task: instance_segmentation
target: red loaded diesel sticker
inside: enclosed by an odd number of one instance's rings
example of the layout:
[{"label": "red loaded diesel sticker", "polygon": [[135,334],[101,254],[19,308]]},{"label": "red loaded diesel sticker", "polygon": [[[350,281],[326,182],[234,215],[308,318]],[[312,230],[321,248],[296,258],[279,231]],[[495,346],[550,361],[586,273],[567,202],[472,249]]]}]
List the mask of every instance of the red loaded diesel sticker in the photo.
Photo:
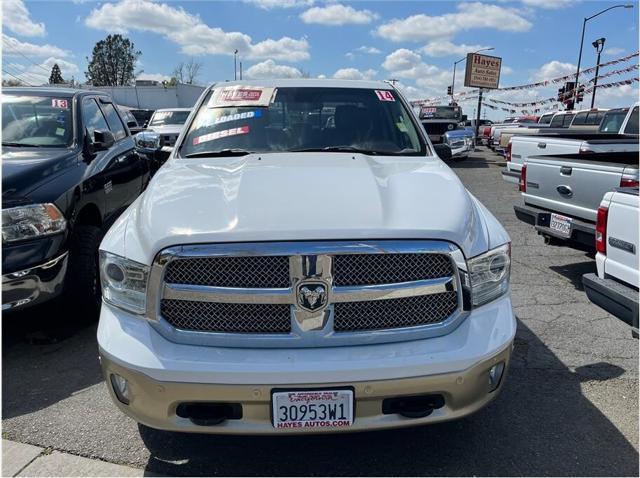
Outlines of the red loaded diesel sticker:
[{"label": "red loaded diesel sticker", "polygon": [[256,89],[231,89],[229,90],[223,90],[220,99],[224,101],[257,101],[261,98],[262,90]]},{"label": "red loaded diesel sticker", "polygon": [[206,142],[215,140],[226,137],[245,134],[249,134],[249,126],[244,126],[240,127],[234,128],[218,131],[194,138],[193,141],[193,145],[197,145]]}]

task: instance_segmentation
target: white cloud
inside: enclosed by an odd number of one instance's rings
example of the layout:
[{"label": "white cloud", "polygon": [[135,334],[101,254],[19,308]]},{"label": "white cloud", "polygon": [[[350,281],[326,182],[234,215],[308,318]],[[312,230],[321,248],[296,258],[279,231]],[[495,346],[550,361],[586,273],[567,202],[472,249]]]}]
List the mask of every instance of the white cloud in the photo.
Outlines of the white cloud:
[{"label": "white cloud", "polygon": [[484,28],[494,29],[504,31],[517,32],[528,31],[532,26],[531,22],[524,18],[517,9],[507,8],[498,5],[462,2],[457,6],[458,12],[445,14],[438,16],[430,16],[422,14],[415,15],[402,19],[394,19],[378,27],[377,35],[386,39],[397,42],[410,41],[422,41],[442,37],[450,37],[461,31]]},{"label": "white cloud", "polygon": [[307,7],[313,5],[314,0],[242,0],[246,3],[252,4],[262,9],[267,10],[275,9],[280,8],[286,8]]},{"label": "white cloud", "polygon": [[148,80],[160,82],[160,83],[164,81],[169,81],[171,80],[171,76],[162,74],[160,73],[146,73],[144,72],[142,73],[136,77],[136,80]]},{"label": "white cloud", "polygon": [[21,36],[44,36],[45,32],[45,27],[44,23],[37,23],[31,20],[29,11],[22,0],[3,0],[2,11],[2,21],[5,28]]},{"label": "white cloud", "polygon": [[348,24],[367,24],[380,17],[377,14],[368,10],[357,10],[350,6],[346,6],[341,4],[330,4],[323,7],[314,7],[302,13],[300,17],[304,23],[311,24],[318,24],[336,26]]},{"label": "white cloud", "polygon": [[42,45],[38,45],[27,42],[23,42],[7,35],[3,33],[2,37],[3,43],[3,56],[9,56],[14,57],[23,55],[29,57],[46,57],[50,56],[65,57],[70,56],[70,53],[58,47],[48,44]]},{"label": "white cloud", "polygon": [[604,55],[609,56],[616,56],[625,53],[625,49],[624,48],[616,47],[609,47],[611,48],[606,48],[603,53]]},{"label": "white cloud", "polygon": [[482,49],[486,49],[490,47],[477,44],[473,45],[469,45],[463,44],[457,45],[446,39],[438,39],[430,42],[419,50],[431,57],[458,56],[464,56],[468,53],[474,52]]},{"label": "white cloud", "polygon": [[533,75],[532,79],[535,81],[545,80],[568,75],[576,72],[577,67],[571,63],[564,63],[557,60],[553,60],[541,66],[539,70]]},{"label": "white cloud", "polygon": [[501,67],[501,75],[509,75],[513,73],[514,72],[513,68],[503,65]]},{"label": "white cloud", "polygon": [[568,7],[575,3],[575,0],[521,0],[524,5],[531,7],[535,7],[545,9],[560,9]]},{"label": "white cloud", "polygon": [[326,79],[327,77],[326,75],[322,74],[321,74],[316,77],[319,79]]},{"label": "white cloud", "polygon": [[296,68],[286,65],[280,65],[269,59],[263,62],[255,64],[246,70],[245,75],[248,78],[258,79],[275,78],[298,78],[302,77],[302,72]]},{"label": "white cloud", "polygon": [[333,78],[337,79],[360,80],[371,80],[377,75],[377,71],[372,69],[361,71],[355,68],[344,68],[338,70],[334,73]]},{"label": "white cloud", "polygon": [[183,53],[191,55],[233,55],[234,50],[238,50],[241,57],[252,59],[273,59],[294,62],[309,59],[309,43],[303,38],[297,40],[285,36],[277,40],[267,39],[255,44],[249,35],[239,32],[227,32],[217,27],[211,27],[202,22],[199,16],[189,13],[180,7],[172,7],[165,3],[158,3],[147,0],[122,0],[117,3],[106,3],[92,10],[85,22],[89,27],[110,32],[125,33],[129,31],[146,31],[160,34],[181,46]]},{"label": "white cloud", "polygon": [[379,54],[382,52],[377,48],[369,46],[362,46],[354,50],[355,51],[368,54]]}]

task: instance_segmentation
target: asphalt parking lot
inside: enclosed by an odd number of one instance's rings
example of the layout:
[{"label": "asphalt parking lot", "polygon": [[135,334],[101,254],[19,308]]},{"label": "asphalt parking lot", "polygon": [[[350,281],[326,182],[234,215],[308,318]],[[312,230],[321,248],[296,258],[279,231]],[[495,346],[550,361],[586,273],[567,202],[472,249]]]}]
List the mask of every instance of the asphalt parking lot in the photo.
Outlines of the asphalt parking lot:
[{"label": "asphalt parking lot", "polygon": [[582,274],[596,270],[593,256],[572,249],[545,245],[531,227],[516,220],[512,205],[520,200],[515,185],[502,181],[500,158],[482,147],[469,160],[451,164],[465,184],[504,224],[513,240],[512,295],[519,323],[512,366],[502,394],[485,409],[461,421],[424,427],[383,432],[295,437],[226,437],[164,433],[139,427],[115,408],[109,397],[99,369],[95,336],[96,324],[83,324],[73,318],[73,311],[45,308],[16,316],[3,317],[2,415],[3,437],[9,439],[171,475],[638,475],[638,342],[624,324],[588,302],[581,285]]}]

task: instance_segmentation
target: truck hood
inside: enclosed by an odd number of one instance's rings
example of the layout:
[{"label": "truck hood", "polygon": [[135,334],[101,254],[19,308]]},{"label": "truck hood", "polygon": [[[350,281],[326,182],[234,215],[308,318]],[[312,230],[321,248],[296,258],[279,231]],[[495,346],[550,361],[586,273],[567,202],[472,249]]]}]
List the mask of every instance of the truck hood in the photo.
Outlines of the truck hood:
[{"label": "truck hood", "polygon": [[[439,159],[420,157],[374,157],[349,153],[271,153],[231,158],[171,159],[155,176],[144,194],[129,211],[126,227],[124,251],[129,258],[149,264],[157,252],[172,245],[201,243],[303,240],[406,239],[441,239],[457,244],[468,258],[488,250],[487,227],[476,201],[466,190],[456,175]],[[111,250],[106,239],[102,247]]]},{"label": "truck hood", "polygon": [[77,152],[67,149],[51,148],[2,147],[2,194],[3,202],[7,203],[12,200],[20,198],[21,201],[34,190],[53,179],[77,163]]}]

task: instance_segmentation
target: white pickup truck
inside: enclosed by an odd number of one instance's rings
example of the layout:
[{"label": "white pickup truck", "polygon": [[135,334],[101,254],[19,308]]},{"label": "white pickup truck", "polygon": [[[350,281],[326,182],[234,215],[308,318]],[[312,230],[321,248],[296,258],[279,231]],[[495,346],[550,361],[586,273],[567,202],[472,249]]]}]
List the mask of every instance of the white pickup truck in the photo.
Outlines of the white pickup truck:
[{"label": "white pickup truck", "polygon": [[638,254],[639,242],[639,189],[635,188],[620,188],[605,195],[598,210],[596,241],[596,257],[597,273],[584,274],[583,279],[584,290],[591,301],[631,326],[634,336],[638,338],[639,316],[639,258]]},{"label": "white pickup truck", "polygon": [[103,302],[97,336],[102,368],[113,400],[125,414],[152,428],[190,432],[257,434],[365,430],[409,426],[455,419],[478,411],[499,393],[509,363],[516,326],[510,295],[510,239],[503,227],[439,158],[405,97],[390,83],[329,80],[264,80],[216,84],[205,90],[165,166],[155,175],[144,194],[123,214],[101,243],[100,261]]},{"label": "white pickup truck", "polygon": [[[560,130],[552,127],[549,131],[524,130],[510,138],[506,151],[507,166],[502,172],[503,180],[518,184],[522,167],[530,156],[576,154],[582,152],[639,152],[638,137],[638,126],[639,108],[637,103],[633,108],[629,108],[620,124],[621,110],[613,110],[605,114],[596,133],[570,129]],[[613,134],[610,129],[612,124],[621,126],[617,134]],[[602,114],[598,110],[594,114]]]}]

